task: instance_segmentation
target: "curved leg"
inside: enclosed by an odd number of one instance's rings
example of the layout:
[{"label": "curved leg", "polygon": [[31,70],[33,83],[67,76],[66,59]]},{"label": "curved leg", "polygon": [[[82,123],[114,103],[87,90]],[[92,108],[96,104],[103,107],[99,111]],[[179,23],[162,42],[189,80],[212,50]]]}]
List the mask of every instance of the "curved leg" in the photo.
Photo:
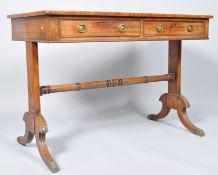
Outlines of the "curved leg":
[{"label": "curved leg", "polygon": [[32,139],[33,141],[34,135],[34,130],[29,126],[32,126],[33,127],[31,123],[33,123],[32,118],[27,111],[24,115],[23,119],[25,123],[25,135],[23,136],[21,136],[17,138],[17,142],[23,145],[26,145],[27,143],[31,143]]},{"label": "curved leg", "polygon": [[58,171],[59,169],[57,164],[52,157],[48,148],[46,141],[46,132],[48,131],[46,122],[43,116],[37,116],[35,119],[35,136],[38,149],[39,153],[40,153],[41,157],[50,170],[54,173]]},{"label": "curved leg", "polygon": [[170,109],[174,109],[176,110],[180,120],[185,127],[191,132],[199,136],[204,136],[205,134],[203,130],[195,126],[189,119],[186,112],[186,108],[190,108],[190,104],[187,99],[183,96],[179,94],[175,93],[165,93],[167,94],[163,94],[160,98],[160,100],[162,103],[163,104],[162,109],[159,114],[153,115],[155,114],[152,114],[148,115],[148,118],[152,120],[157,120],[165,117],[170,111]]},{"label": "curved leg", "polygon": [[177,113],[179,117],[180,120],[185,127],[191,132],[197,135],[202,137],[203,136],[205,135],[204,131],[201,129],[197,127],[190,121],[186,112],[186,108],[190,107],[190,105],[187,99],[183,96],[179,95],[177,98]]},{"label": "curved leg", "polygon": [[167,103],[167,94],[163,94],[160,98],[159,101],[163,102],[162,103],[162,107],[161,111],[157,114],[149,114],[147,117],[148,119],[153,120],[157,120],[161,119],[165,117],[169,114],[170,110],[170,108],[168,108]]},{"label": "curved leg", "polygon": [[48,131],[46,122],[43,116],[41,115],[36,115],[30,112],[26,112],[24,115],[24,118],[26,129],[25,135],[17,138],[18,143],[24,145],[31,142],[35,136],[37,147],[41,157],[49,169],[54,173],[58,171],[59,169],[56,162],[53,159],[48,148],[46,141],[46,135],[47,131]]},{"label": "curved leg", "polygon": [[197,127],[193,124],[192,124],[187,115],[186,110],[185,108],[183,111],[177,111],[179,118],[183,125],[191,132],[197,135],[202,137],[203,136],[205,135],[204,131],[201,129]]}]

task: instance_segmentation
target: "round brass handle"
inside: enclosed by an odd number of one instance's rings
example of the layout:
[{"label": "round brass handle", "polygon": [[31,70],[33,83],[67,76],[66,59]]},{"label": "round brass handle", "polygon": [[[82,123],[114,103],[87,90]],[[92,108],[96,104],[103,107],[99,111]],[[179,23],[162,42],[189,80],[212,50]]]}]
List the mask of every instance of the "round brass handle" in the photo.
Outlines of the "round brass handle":
[{"label": "round brass handle", "polygon": [[162,24],[159,24],[157,27],[157,32],[159,32],[160,33],[164,31],[164,26],[163,28]]},{"label": "round brass handle", "polygon": [[193,31],[193,27],[194,26],[191,25],[187,26],[187,30],[188,32],[192,32]]},{"label": "round brass handle", "polygon": [[84,33],[86,30],[86,26],[83,24],[79,24],[77,27],[77,31],[80,33]]},{"label": "round brass handle", "polygon": [[120,32],[122,33],[126,32],[127,28],[125,25],[126,24],[120,24],[118,27]]}]

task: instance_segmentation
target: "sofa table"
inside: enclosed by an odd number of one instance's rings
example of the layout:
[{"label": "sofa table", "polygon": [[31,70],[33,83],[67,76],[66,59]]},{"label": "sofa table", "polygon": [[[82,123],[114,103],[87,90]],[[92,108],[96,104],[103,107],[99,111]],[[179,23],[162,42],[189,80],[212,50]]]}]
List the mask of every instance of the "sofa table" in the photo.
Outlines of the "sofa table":
[{"label": "sofa table", "polygon": [[[168,92],[164,94],[159,98],[162,103],[162,110],[157,114],[152,114],[148,115],[148,119],[155,120],[161,119],[167,116],[171,109],[177,110],[178,116],[183,125],[191,132],[199,136],[204,136],[204,131],[191,123],[186,113],[186,108],[191,106],[185,97],[181,95],[181,62],[182,40],[189,40],[208,39],[209,24],[209,20],[213,16],[203,15],[158,14],[146,13],[99,12],[73,11],[55,11],[46,10],[34,12],[8,15],[8,18],[11,18],[12,28],[12,39],[16,41],[26,41],[26,51],[28,82],[28,88],[29,110],[24,115],[25,128],[26,128],[24,136],[18,137],[17,141],[23,145],[31,142],[35,136],[37,147],[41,156],[45,163],[52,172],[57,172],[59,169],[56,163],[50,153],[46,143],[46,132],[48,131],[46,121],[41,113],[40,104],[40,96],[51,93],[70,91],[77,91],[89,89],[112,87],[160,81],[168,81]],[[84,42],[108,42],[143,41],[147,41],[156,40],[156,41],[165,40],[169,40],[168,73],[163,75],[120,78],[108,80],[103,80],[88,82],[59,85],[54,85],[40,86],[39,76],[38,55],[38,42],[51,43]]]}]

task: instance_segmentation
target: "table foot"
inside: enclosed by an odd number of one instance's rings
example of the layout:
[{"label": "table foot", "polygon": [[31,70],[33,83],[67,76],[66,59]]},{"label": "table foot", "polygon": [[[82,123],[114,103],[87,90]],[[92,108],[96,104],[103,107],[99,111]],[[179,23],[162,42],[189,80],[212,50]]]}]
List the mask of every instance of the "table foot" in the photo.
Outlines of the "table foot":
[{"label": "table foot", "polygon": [[205,135],[204,131],[201,129],[197,127],[193,124],[192,123],[189,119],[186,112],[186,108],[182,109],[184,110],[177,110],[178,115],[180,120],[185,127],[191,132],[197,135],[202,137],[203,136]]},{"label": "table foot", "polygon": [[151,114],[147,116],[148,119],[153,120],[157,120],[161,119],[165,117],[169,114],[170,110],[170,108],[168,108],[166,98],[167,100],[166,96],[165,98],[166,94],[164,94],[160,97],[159,101],[163,102],[162,103],[162,107],[161,111],[157,114]]},{"label": "table foot", "polygon": [[25,123],[25,132],[24,136],[21,136],[17,138],[17,142],[20,144],[25,145],[32,142],[32,141],[34,137],[34,133],[33,126],[34,126],[33,124],[34,120],[33,119],[35,118],[29,117],[29,113],[27,111],[24,115],[23,119]]},{"label": "table foot", "polygon": [[54,173],[58,171],[59,169],[56,162],[53,159],[48,148],[46,141],[46,134],[48,130],[47,124],[43,116],[41,115],[36,117],[35,118],[35,136],[38,149],[39,153],[40,153],[41,157],[50,170]]},{"label": "table foot", "polygon": [[162,107],[161,111],[157,114],[152,114],[148,115],[148,119],[155,120],[161,119],[167,116],[170,111],[170,109],[174,109],[177,110],[177,113],[180,120],[185,127],[191,132],[199,136],[204,136],[205,134],[203,130],[197,127],[190,121],[186,112],[186,108],[190,108],[190,104],[187,99],[183,96],[179,94],[173,93],[164,93],[160,98],[161,103],[162,101]]},{"label": "table foot", "polygon": [[28,112],[24,114],[24,119],[26,127],[25,135],[20,137],[19,136],[17,140],[20,144],[24,145],[31,142],[33,140],[34,134],[35,136],[37,147],[41,157],[47,166],[50,170],[50,171],[54,173],[58,171],[59,169],[57,164],[52,157],[46,142],[46,134],[48,130],[47,124],[44,118],[41,114],[37,114],[37,115],[30,113],[32,112]]},{"label": "table foot", "polygon": [[17,137],[17,142],[20,144],[25,145],[32,142],[33,138],[34,138],[34,134],[30,133],[31,132],[26,131],[24,136],[21,136]]}]

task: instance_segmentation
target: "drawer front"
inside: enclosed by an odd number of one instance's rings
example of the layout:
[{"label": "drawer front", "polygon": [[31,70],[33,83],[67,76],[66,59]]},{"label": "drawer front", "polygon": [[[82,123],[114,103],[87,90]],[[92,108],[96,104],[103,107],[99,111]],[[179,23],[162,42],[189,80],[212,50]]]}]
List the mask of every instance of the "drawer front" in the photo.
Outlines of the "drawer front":
[{"label": "drawer front", "polygon": [[147,37],[163,36],[177,36],[192,37],[201,36],[203,37],[208,34],[206,34],[205,26],[205,22],[203,21],[168,21],[170,22],[166,21],[144,21],[144,23],[143,27],[144,27],[143,31],[143,35]]},{"label": "drawer front", "polygon": [[99,19],[93,20],[78,20],[64,19],[60,19],[59,22],[60,38],[69,38],[90,37],[123,37],[121,36],[130,37],[135,37],[140,36],[141,27],[140,22],[141,21],[133,20],[107,20],[109,19],[101,20],[97,20]]}]

